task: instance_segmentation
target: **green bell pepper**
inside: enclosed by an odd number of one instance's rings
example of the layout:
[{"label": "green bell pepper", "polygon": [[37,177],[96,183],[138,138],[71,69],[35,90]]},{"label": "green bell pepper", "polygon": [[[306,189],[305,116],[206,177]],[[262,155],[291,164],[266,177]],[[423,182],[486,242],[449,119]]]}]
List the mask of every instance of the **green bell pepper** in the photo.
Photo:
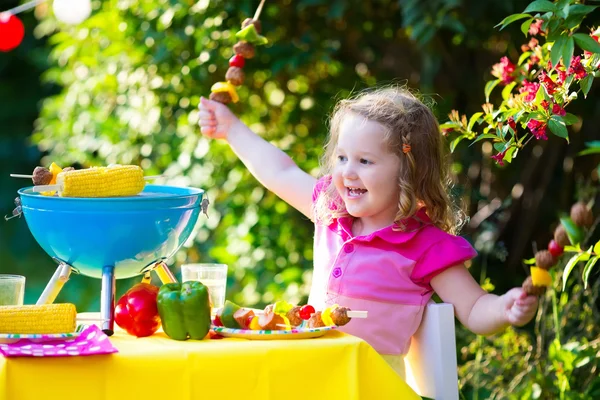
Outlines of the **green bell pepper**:
[{"label": "green bell pepper", "polygon": [[158,292],[157,301],[158,310],[161,320],[164,332],[171,338],[177,340],[186,340],[189,338],[197,340],[203,339],[207,334],[210,328],[211,322],[211,306],[209,297],[208,288],[200,282],[196,281],[190,281],[182,283],[169,283],[162,285]]},{"label": "green bell pepper", "polygon": [[240,40],[248,42],[254,45],[264,45],[268,43],[268,39],[257,32],[254,24],[251,24],[236,33],[236,38],[240,39]]}]

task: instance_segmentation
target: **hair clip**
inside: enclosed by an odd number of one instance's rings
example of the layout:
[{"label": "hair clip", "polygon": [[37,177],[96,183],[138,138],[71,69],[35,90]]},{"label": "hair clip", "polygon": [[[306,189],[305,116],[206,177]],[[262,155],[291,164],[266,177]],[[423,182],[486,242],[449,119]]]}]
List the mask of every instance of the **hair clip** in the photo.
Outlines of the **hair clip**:
[{"label": "hair clip", "polygon": [[411,151],[411,147],[410,144],[404,143],[402,146],[402,150],[404,154],[406,154],[410,152]]}]

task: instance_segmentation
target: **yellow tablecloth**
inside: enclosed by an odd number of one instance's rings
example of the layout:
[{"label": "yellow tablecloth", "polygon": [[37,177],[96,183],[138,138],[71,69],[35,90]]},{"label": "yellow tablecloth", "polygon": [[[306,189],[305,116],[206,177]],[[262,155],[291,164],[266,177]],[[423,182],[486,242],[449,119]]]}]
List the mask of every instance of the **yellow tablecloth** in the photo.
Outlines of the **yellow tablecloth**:
[{"label": "yellow tablecloth", "polygon": [[259,341],[240,339],[229,339],[178,342],[170,339],[161,331],[148,338],[135,338],[119,330],[109,339],[120,353],[106,355],[53,358],[0,358],[0,400],[74,399],[81,400],[125,400],[258,399],[263,400],[278,399],[378,399],[410,400],[419,398],[408,386],[367,343],[357,338],[334,330],[320,338],[297,340],[279,340]]}]

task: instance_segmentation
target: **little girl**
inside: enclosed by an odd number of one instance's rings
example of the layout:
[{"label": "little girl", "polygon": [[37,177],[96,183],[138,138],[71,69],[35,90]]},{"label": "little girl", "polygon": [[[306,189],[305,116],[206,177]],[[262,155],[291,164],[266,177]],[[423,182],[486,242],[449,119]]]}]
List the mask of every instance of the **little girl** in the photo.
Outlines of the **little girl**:
[{"label": "little girl", "polygon": [[521,326],[532,320],[537,308],[537,298],[526,294],[521,288],[514,288],[501,296],[486,293],[477,283],[463,264],[477,254],[466,240],[453,234],[459,225],[458,216],[453,212],[446,185],[447,161],[437,121],[429,108],[407,91],[394,87],[363,92],[352,99],[342,101],[336,106],[331,121],[330,135],[323,158],[324,176],[318,180],[300,169],[286,154],[254,133],[222,104],[202,98],[199,115],[201,131],[207,137],[225,139],[234,151],[260,183],[312,220],[315,225],[314,248],[314,271],[309,303],[318,309],[334,304],[368,312],[368,319],[356,319],[339,330],[361,337],[375,348],[400,375],[404,375],[403,355],[408,351],[411,337],[420,325],[424,308],[435,291],[444,302],[453,304],[457,318],[469,329],[478,334],[492,334],[510,325]]}]

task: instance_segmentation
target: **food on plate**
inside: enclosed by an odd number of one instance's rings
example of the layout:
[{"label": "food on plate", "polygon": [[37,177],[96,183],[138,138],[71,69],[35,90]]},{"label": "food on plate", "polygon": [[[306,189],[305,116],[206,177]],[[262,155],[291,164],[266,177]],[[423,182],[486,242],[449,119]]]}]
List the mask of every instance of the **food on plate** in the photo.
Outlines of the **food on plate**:
[{"label": "food on plate", "polygon": [[41,334],[70,333],[75,331],[77,311],[75,305],[70,303],[58,303],[54,304],[32,305],[8,306],[0,306],[0,333],[23,334]]},{"label": "food on plate", "polygon": [[158,330],[161,324],[157,306],[157,296],[160,289],[156,286],[143,282],[137,284],[132,287],[119,299],[115,308],[115,323],[128,333],[137,337],[143,337],[152,335]]},{"label": "food on plate", "polygon": [[298,306],[282,301],[267,305],[263,310],[256,310],[242,307],[228,300],[215,319],[215,325],[235,329],[268,330],[287,330],[298,327],[303,327],[314,328],[328,326],[342,326],[350,322],[351,318],[348,314],[352,312],[349,308],[336,305],[331,306],[322,311],[317,311],[310,305]]},{"label": "food on plate", "polygon": [[76,197],[93,198],[114,197],[131,196],[139,194],[145,188],[145,183],[143,170],[139,166],[133,165],[116,165],[105,167],[94,167],[78,170],[63,171],[57,174],[55,184],[47,185],[35,186],[33,191],[44,192],[57,190],[60,197]]},{"label": "food on plate", "polygon": [[225,104],[239,102],[239,97],[237,93],[236,86],[240,86],[244,83],[245,75],[243,69],[246,59],[252,59],[255,55],[255,46],[264,45],[269,42],[264,36],[260,35],[261,29],[261,22],[257,19],[247,18],[242,24],[242,29],[235,34],[238,41],[233,47],[235,55],[229,60],[229,69],[227,70],[224,82],[217,82],[211,88],[210,99]]},{"label": "food on plate", "polygon": [[211,306],[207,287],[199,281],[190,281],[182,283],[168,283],[161,286],[157,296],[157,300],[158,310],[164,332],[171,338],[177,340],[185,340],[189,339],[200,340],[204,338],[210,330],[211,320]]}]

